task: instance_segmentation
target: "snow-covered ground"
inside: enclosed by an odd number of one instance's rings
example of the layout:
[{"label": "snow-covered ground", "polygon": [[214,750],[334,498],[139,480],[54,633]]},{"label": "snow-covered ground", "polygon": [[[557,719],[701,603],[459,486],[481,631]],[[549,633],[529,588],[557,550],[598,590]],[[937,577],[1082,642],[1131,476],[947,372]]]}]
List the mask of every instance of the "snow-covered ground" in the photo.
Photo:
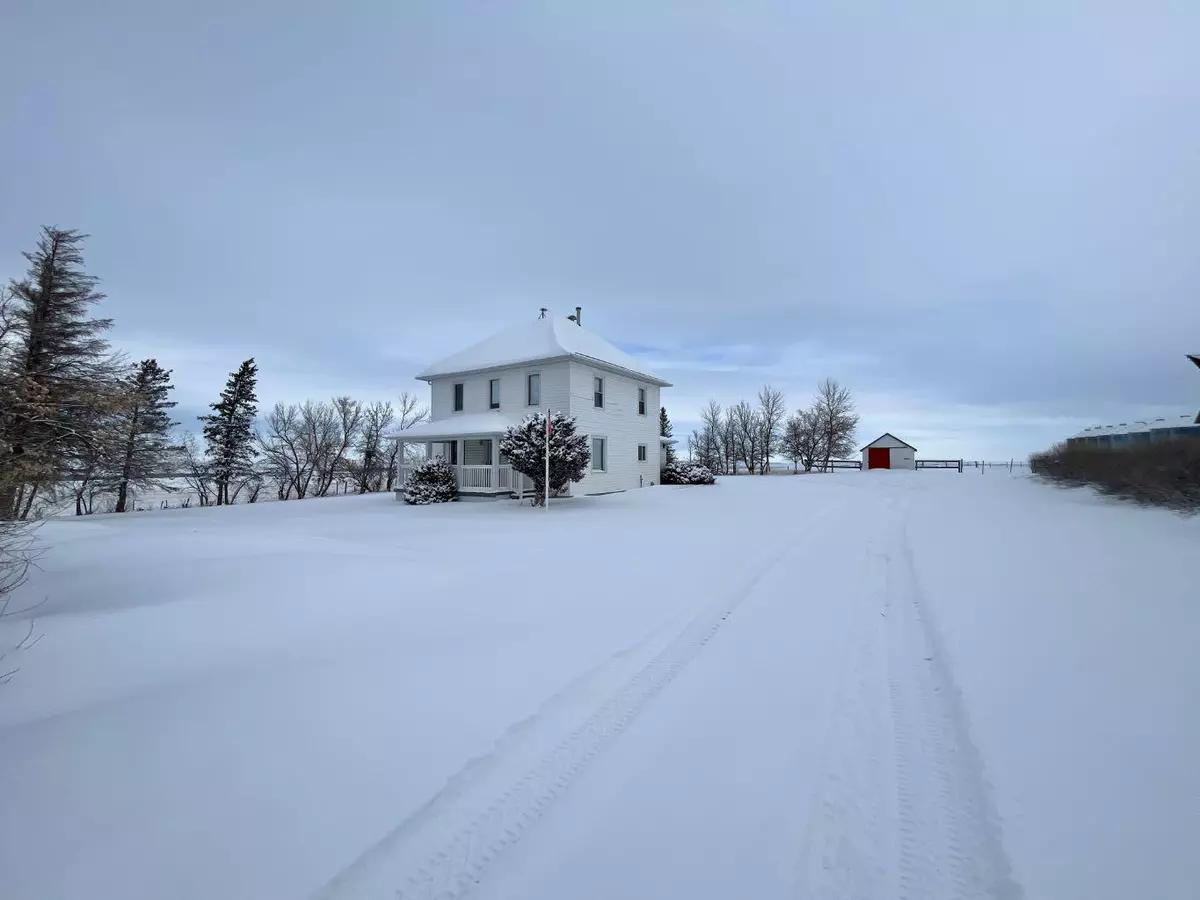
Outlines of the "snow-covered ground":
[{"label": "snow-covered ground", "polygon": [[[35,603],[40,643],[9,660],[22,668],[0,691],[0,898],[102,898],[565,898],[1054,898],[1194,897],[1200,878],[1200,597],[1195,589],[1200,522],[1045,487],[1024,476],[928,471],[726,480],[711,488],[665,488],[563,502],[544,512],[501,502],[409,509],[382,495],[47,522],[41,534],[53,546],[16,604]],[[20,636],[24,622],[5,622],[0,641]]]}]

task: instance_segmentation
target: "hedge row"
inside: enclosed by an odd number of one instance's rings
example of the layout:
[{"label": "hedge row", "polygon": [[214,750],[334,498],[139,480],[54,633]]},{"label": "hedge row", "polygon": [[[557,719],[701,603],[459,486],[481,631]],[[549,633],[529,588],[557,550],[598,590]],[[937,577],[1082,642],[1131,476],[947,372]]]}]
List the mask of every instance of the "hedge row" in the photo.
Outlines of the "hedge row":
[{"label": "hedge row", "polygon": [[1189,438],[1115,448],[1062,444],[1030,458],[1031,472],[1068,485],[1091,485],[1103,493],[1128,499],[1141,503],[1200,512],[1200,440]]}]

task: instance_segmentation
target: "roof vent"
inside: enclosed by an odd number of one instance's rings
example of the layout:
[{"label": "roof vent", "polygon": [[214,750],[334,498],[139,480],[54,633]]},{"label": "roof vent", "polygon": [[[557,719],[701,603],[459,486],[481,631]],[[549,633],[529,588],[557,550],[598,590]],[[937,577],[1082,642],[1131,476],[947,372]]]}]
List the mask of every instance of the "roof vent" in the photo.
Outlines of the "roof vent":
[{"label": "roof vent", "polygon": [[574,309],[576,310],[575,315],[566,317],[571,321],[574,321],[577,325],[581,327],[581,307],[578,306]]}]

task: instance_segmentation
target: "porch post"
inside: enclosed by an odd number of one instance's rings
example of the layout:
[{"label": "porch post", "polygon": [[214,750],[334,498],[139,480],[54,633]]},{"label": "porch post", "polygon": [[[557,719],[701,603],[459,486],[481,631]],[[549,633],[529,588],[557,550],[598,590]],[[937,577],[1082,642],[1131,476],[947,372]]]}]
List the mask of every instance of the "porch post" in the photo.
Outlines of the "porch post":
[{"label": "porch post", "polygon": [[459,437],[455,442],[457,446],[456,460],[457,458],[456,475],[458,489],[462,491],[463,481],[463,466],[465,463],[465,439]]},{"label": "porch post", "polygon": [[499,435],[492,435],[492,462],[491,485],[494,492],[499,490]]}]

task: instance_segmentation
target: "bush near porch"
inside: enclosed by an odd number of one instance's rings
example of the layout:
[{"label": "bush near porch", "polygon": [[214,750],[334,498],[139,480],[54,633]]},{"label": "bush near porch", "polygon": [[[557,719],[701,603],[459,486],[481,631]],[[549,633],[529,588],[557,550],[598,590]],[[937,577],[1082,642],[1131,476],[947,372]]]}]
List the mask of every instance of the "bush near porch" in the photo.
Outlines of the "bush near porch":
[{"label": "bush near porch", "polygon": [[453,467],[442,458],[434,458],[423,462],[415,468],[403,487],[403,497],[406,503],[420,505],[454,501],[457,497],[457,483]]}]

